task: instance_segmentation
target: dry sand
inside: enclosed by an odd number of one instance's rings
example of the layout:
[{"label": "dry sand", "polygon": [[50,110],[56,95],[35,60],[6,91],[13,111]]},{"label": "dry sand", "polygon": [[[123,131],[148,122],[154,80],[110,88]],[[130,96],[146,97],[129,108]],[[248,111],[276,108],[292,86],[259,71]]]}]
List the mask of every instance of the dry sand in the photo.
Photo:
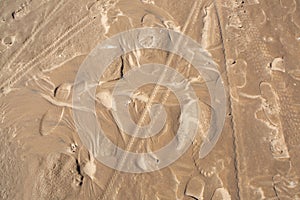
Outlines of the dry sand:
[{"label": "dry sand", "polygon": [[[18,200],[91,199],[142,199],[146,200],[181,199],[211,199],[215,200],[242,199],[248,200],[267,199],[300,199],[300,64],[300,1],[296,0],[157,0],[86,0],[82,1],[60,0],[16,0],[18,1],[0,1],[0,86],[1,90],[0,109],[0,199]],[[226,89],[227,101],[225,122],[221,136],[212,152],[203,159],[199,158],[199,150],[210,122],[211,109],[208,90],[202,79],[188,62],[175,55],[159,50],[145,50],[126,54],[115,60],[105,73],[101,80],[103,84],[97,88],[96,109],[99,120],[109,139],[125,150],[131,137],[119,130],[111,112],[112,106],[111,93],[117,81],[132,68],[147,63],[167,63],[176,68],[188,79],[193,80],[193,86],[199,99],[199,107],[201,111],[201,121],[197,135],[191,147],[174,163],[158,171],[138,174],[119,172],[104,165],[93,156],[82,143],[77,133],[72,114],[72,93],[73,85],[78,69],[91,50],[104,40],[120,32],[141,27],[155,27],[166,28],[184,33],[195,40],[210,53],[213,59],[218,65]],[[174,135],[179,126],[180,108],[176,97],[171,92],[164,104],[168,119],[160,134],[150,139],[138,139],[131,150],[135,152],[146,152],[148,148],[155,150],[164,146]],[[137,90],[129,106],[133,121],[138,122],[155,85],[147,85]],[[167,92],[166,88],[160,87],[153,102],[160,103]],[[150,123],[148,114],[144,123]]]}]

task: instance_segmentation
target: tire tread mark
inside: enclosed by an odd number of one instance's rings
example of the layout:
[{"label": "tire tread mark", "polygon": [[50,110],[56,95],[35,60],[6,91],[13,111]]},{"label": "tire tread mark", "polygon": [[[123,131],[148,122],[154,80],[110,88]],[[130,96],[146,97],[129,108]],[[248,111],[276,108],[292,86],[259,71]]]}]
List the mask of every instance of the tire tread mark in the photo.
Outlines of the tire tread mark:
[{"label": "tire tread mark", "polygon": [[[89,16],[88,14],[81,19],[74,25],[68,28],[67,31],[57,38],[57,40],[50,45],[44,49],[36,56],[23,66],[17,69],[14,75],[9,78],[2,83],[1,82],[0,88],[4,88],[8,86],[12,86],[18,82],[23,77],[36,66],[42,62],[43,61],[39,61],[39,59],[44,60],[50,55],[54,52],[60,47],[62,46],[77,34],[83,29],[88,26],[92,24],[93,20]],[[90,19],[90,21],[87,20]]]},{"label": "tire tread mark", "polygon": [[33,32],[30,36],[31,37],[27,38],[20,48],[16,51],[15,51],[11,57],[3,66],[0,73],[2,74],[1,72],[8,69],[24,51],[29,44],[33,41],[35,37],[45,26],[50,21],[52,17],[56,12],[57,11],[63,7],[61,6],[65,4],[64,0],[61,0],[50,12],[48,15],[46,15],[45,19],[38,24],[35,28]]},{"label": "tire tread mark", "polygon": [[[263,41],[259,39],[261,35],[259,30],[253,23],[249,15],[243,10],[243,6],[233,7],[229,7],[230,13],[233,13],[240,17],[240,19],[243,25],[242,33],[244,37],[243,39],[248,38],[251,44],[247,41],[242,40],[238,42],[244,43],[243,44],[246,48],[246,52],[248,60],[254,65],[255,75],[258,79],[259,82],[268,80],[268,83],[271,79],[270,71],[267,68],[267,64],[272,61],[272,57],[269,50],[266,45]],[[246,198],[242,196],[241,186],[243,185],[238,175],[239,164],[238,161],[243,157],[236,153],[236,149],[241,145],[236,141],[237,137],[235,133],[234,145],[237,158],[235,165],[237,173],[239,193],[238,192],[239,198],[241,197]],[[236,116],[232,113],[233,119]],[[232,120],[233,123],[235,123],[235,120]],[[287,108],[282,110],[288,110]],[[289,116],[290,113],[287,111]],[[226,2],[229,4],[232,4],[230,3]]]},{"label": "tire tread mark", "polygon": [[[118,190],[121,185],[122,181],[122,178],[115,186],[115,183],[120,173],[119,171],[115,170],[113,174],[110,179],[109,183],[107,184],[105,189],[102,195],[99,199],[103,200],[106,199],[110,199],[112,198],[108,195],[111,194],[113,190]],[[202,0],[196,0],[194,4],[193,5],[192,9],[182,30],[182,33],[185,33],[188,28],[189,25],[193,25],[195,23],[200,11]],[[159,85],[156,85],[147,103],[146,108],[150,107],[159,90]],[[147,112],[147,108],[143,110],[140,120],[138,121],[138,125],[144,124],[143,123],[146,117]],[[135,141],[135,137],[132,137],[129,141],[126,146],[126,151],[130,151]],[[166,101],[170,93],[170,90],[168,89],[165,96],[164,95],[162,103]],[[171,54],[167,61],[167,62],[166,66],[170,64],[174,56],[175,55]],[[123,164],[123,160],[125,160],[126,156],[122,158],[120,165],[122,166]],[[143,144],[145,142],[141,142],[139,146],[138,145],[139,149]],[[165,74],[163,73],[161,77],[159,78],[163,78]],[[192,27],[189,28],[192,29]],[[138,130],[137,128],[136,131]]]},{"label": "tire tread mark", "polygon": [[[237,135],[235,128],[235,123],[233,111],[233,100],[231,96],[232,95],[229,95],[228,99],[229,105],[229,112],[232,113],[232,117],[230,119],[230,125],[232,129],[232,136],[233,142],[232,140],[233,150],[233,162],[235,174],[236,190],[237,199],[241,199],[240,196],[240,185],[239,170],[238,166],[239,166],[237,150],[238,143],[236,133]],[[224,31],[222,30],[221,19],[220,15],[222,11],[219,5],[220,5],[219,1],[218,0],[214,0],[213,2],[215,9],[217,17],[219,27],[220,31],[221,41],[223,51],[224,61],[224,65],[227,69],[227,65],[226,59],[227,61],[227,55],[226,46],[224,42]],[[230,88],[230,82],[229,78],[227,74],[227,70],[226,71],[226,80],[228,84],[228,89],[230,94],[231,86]]]}]

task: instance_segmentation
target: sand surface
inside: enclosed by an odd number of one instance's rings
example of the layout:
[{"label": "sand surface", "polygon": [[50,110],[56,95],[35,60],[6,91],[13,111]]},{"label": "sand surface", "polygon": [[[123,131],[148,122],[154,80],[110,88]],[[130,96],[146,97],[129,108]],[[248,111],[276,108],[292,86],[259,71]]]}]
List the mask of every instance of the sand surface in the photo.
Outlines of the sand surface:
[{"label": "sand surface", "polygon": [[[295,0],[112,0],[18,0],[14,1],[0,1],[0,159],[0,200],[69,200],[74,199],[95,200],[114,199],[119,200],[132,199],[155,200],[191,199],[217,200],[300,199],[300,28],[300,1]],[[202,158],[201,147],[208,137],[207,131],[214,122],[211,117],[216,112],[211,105],[209,90],[203,78],[187,60],[178,55],[158,49],[144,49],[123,54],[114,60],[104,73],[95,89],[95,112],[105,134],[115,146],[137,153],[143,153],[158,150],[171,141],[178,129],[188,117],[181,115],[181,105],[176,95],[165,87],[148,84],[137,89],[128,102],[129,114],[133,122],[143,125],[151,124],[151,115],[147,111],[147,103],[160,104],[164,107],[166,119],[163,129],[156,135],[149,138],[135,138],[122,130],[113,115],[115,105],[112,93],[118,82],[126,77],[126,73],[144,64],[154,63],[167,64],[188,80],[196,95],[200,119],[196,135],[186,152],[176,161],[162,169],[145,173],[127,173],[113,169],[101,163],[80,137],[74,118],[73,92],[76,76],[85,59],[99,43],[121,32],[145,27],[164,28],[182,33],[197,42],[210,56],[215,63],[225,89],[226,115],[219,139],[208,155]],[[115,157],[105,142],[95,146],[107,156]],[[145,168],[145,162],[141,159],[136,165],[140,170]],[[190,127],[186,125],[182,132],[187,133]]]}]

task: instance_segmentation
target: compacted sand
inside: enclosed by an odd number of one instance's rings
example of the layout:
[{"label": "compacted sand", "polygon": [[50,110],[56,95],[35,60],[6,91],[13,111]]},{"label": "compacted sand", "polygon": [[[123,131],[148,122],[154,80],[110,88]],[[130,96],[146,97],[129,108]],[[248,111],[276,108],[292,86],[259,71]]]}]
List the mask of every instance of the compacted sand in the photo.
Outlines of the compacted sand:
[{"label": "compacted sand", "polygon": [[[300,200],[300,63],[300,1],[295,0],[111,0],[18,0],[14,1],[0,1],[0,143],[0,199],[19,200],[39,200],[82,199],[86,200],[123,199],[165,200],[188,199],[220,200],[237,199],[253,200],[264,199]],[[167,64],[178,71],[190,82],[197,96],[200,118],[196,135],[187,151],[175,162],[159,170],[146,173],[128,173],[112,169],[100,162],[80,138],[73,116],[72,97],[76,75],[80,66],[94,48],[101,42],[121,32],[143,27],[164,28],[185,34],[200,44],[210,55],[217,67],[224,85],[226,96],[225,102],[226,112],[225,120],[220,137],[211,152],[203,158],[199,153],[210,124],[215,124],[210,115],[218,112],[211,105],[208,89],[203,78],[187,60],[177,55],[159,49],[145,49],[118,56],[105,72],[96,89],[95,106],[99,123],[109,139],[120,148],[139,153],[160,149],[172,139],[185,119],[181,114],[179,102],[175,95],[165,87],[148,84],[137,89],[127,105],[133,122],[139,123],[148,102],[163,104],[166,112],[165,125],[159,134],[147,139],[133,139],[118,126],[112,112],[114,106],[112,92],[118,81],[123,79],[127,72],[147,63]],[[104,152],[109,148],[102,144],[94,147]],[[142,123],[147,124],[151,121],[147,112]],[[145,163],[141,161],[136,165],[143,169]],[[150,99],[154,90],[155,97]]]}]

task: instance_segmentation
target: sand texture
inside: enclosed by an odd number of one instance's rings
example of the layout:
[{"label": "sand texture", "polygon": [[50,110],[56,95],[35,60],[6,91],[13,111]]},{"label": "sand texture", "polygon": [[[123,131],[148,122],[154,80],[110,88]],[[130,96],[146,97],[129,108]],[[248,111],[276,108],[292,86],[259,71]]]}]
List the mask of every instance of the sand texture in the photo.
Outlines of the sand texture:
[{"label": "sand texture", "polygon": [[[0,199],[9,200],[179,200],[260,200],[298,200],[300,196],[300,0],[78,0],[24,0],[8,1],[2,0],[0,6]],[[90,85],[77,85],[76,77],[86,60],[94,58],[90,54],[100,43],[124,31],[136,30],[138,28],[166,29],[187,36],[201,46],[200,50],[179,45],[176,50],[182,52],[200,51],[201,55],[194,59],[209,68],[212,64],[215,68],[200,75],[188,58],[189,53],[183,56],[152,47],[178,42],[162,33],[148,32],[152,37],[141,35],[135,38],[122,37],[118,42],[130,46],[130,40],[138,40],[144,48],[120,54],[108,66],[97,83],[93,85],[94,114],[106,136],[115,146],[109,146],[106,139],[98,143],[87,133],[84,140],[78,131],[92,131],[96,129],[88,117],[81,121],[80,128],[76,122],[76,111],[90,112],[79,106],[74,106],[74,94],[77,88],[87,91]],[[159,150],[171,141],[179,129],[182,133],[177,142],[178,149],[185,142],[190,141],[190,145],[176,161],[158,170],[142,173],[133,173],[117,170],[99,161],[99,155],[109,158],[108,162],[119,164],[141,171],[149,169],[147,161],[142,158],[133,163],[126,162],[127,158],[120,164],[116,147],[139,154]],[[177,77],[166,73],[166,77],[171,77],[169,85],[150,83],[137,88],[128,99],[117,99],[114,95],[115,87],[127,87],[130,72],[152,63],[165,64],[182,75]],[[158,133],[147,138],[135,137],[135,129],[128,123],[121,125],[116,118],[117,113],[120,118],[141,126],[148,126],[154,120],[164,123]],[[181,101],[176,94],[187,94],[188,88],[180,88],[184,78],[193,91],[198,119],[195,136],[191,142],[188,138],[193,125],[192,113],[196,110],[189,106],[190,97]],[[216,110],[211,100],[209,81],[215,86],[220,82],[224,87],[224,97],[221,101],[216,98],[216,104],[224,106]],[[164,73],[156,68],[147,75],[132,78],[138,82],[157,77]],[[220,136],[207,135],[211,126],[215,127],[222,122]],[[112,53],[107,53],[98,61],[99,68]],[[220,122],[211,117],[222,113],[224,109],[224,120]],[[117,106],[121,101],[127,107],[128,115]],[[148,155],[159,164],[160,159],[153,153]],[[128,93],[129,89],[119,91],[120,96]],[[153,108],[151,115],[149,104],[162,106]],[[176,93],[166,86],[178,88]],[[106,48],[113,52],[113,45]]]}]

